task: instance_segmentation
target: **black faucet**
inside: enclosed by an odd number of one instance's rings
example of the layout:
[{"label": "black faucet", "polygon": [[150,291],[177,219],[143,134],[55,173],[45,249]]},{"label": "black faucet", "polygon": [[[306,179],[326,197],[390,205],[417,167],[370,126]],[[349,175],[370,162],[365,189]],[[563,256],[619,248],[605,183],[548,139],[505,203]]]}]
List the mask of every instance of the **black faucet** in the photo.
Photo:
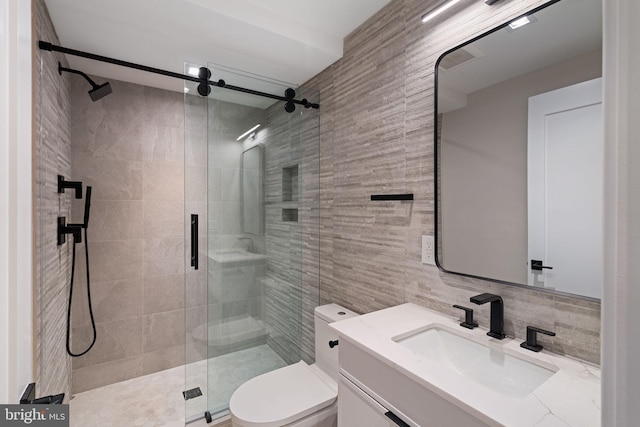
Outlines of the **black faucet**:
[{"label": "black faucet", "polygon": [[484,293],[470,298],[470,302],[480,305],[491,302],[490,323],[490,331],[486,334],[497,339],[502,339],[506,337],[504,330],[504,316],[503,301],[500,296],[488,293]]}]

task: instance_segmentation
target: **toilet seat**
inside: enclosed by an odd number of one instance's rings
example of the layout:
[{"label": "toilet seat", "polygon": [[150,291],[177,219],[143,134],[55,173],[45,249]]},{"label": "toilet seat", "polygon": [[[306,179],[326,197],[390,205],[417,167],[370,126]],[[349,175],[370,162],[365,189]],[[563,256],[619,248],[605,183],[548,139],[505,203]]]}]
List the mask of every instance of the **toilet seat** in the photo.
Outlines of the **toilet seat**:
[{"label": "toilet seat", "polygon": [[[331,386],[330,379],[318,369],[301,361],[301,362],[258,376],[242,384],[233,394],[230,400],[230,411],[234,422],[246,427],[278,427],[289,424],[313,413],[319,411],[335,402],[337,398],[337,389],[335,385]],[[327,377],[321,380],[321,376]]]}]

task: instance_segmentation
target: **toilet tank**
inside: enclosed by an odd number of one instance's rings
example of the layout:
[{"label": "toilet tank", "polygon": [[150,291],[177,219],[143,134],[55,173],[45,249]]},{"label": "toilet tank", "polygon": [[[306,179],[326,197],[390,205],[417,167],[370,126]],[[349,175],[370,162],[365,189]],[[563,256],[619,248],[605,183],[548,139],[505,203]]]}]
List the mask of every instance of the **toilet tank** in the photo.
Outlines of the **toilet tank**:
[{"label": "toilet tank", "polygon": [[331,348],[328,341],[333,341],[338,339],[337,334],[328,327],[329,323],[346,319],[358,316],[358,314],[336,304],[327,304],[315,308],[315,350],[316,366],[332,377],[337,383],[338,379],[338,346]]}]

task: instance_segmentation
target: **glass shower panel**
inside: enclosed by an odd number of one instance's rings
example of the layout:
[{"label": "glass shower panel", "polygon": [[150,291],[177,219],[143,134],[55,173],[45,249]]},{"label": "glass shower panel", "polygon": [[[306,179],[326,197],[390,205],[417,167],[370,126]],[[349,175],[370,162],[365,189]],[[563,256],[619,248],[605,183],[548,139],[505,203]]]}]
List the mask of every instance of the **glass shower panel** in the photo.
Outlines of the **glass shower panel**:
[{"label": "glass shower panel", "polygon": [[[207,271],[208,267],[207,258],[207,132],[208,103],[207,99],[199,96],[193,82],[185,82],[184,108],[185,174],[185,292],[185,329],[185,414],[187,422],[202,417],[208,409],[206,394],[207,390]],[[192,248],[192,221],[197,217],[197,247]],[[197,253],[198,260],[197,270],[192,260],[193,252]],[[185,63],[185,74],[191,65]]]},{"label": "glass shower panel", "polygon": [[[207,290],[207,407],[214,419],[227,414],[229,399],[236,388],[251,378],[302,359],[303,251],[301,214],[303,164],[302,135],[303,123],[302,106],[293,114],[285,112],[283,103],[251,95],[213,87],[208,99],[207,232],[208,255]],[[223,79],[229,84],[275,94],[283,94],[290,85],[210,64],[213,81]]]},{"label": "glass shower panel", "polygon": [[[214,87],[209,98],[199,97],[195,83],[185,82],[185,177],[186,347],[186,420],[190,421],[205,416],[215,419],[227,415],[230,396],[244,382],[256,376],[301,360],[313,363],[313,308],[318,304],[319,282],[319,111],[298,106],[294,113],[287,113],[282,102]],[[223,67],[209,64],[213,81],[223,79],[229,84],[282,96],[291,85]],[[318,95],[307,92],[296,97],[319,103]],[[198,231],[192,237],[194,214],[198,221]],[[198,269],[193,266],[192,253],[198,253]],[[198,238],[197,250],[190,247],[194,236]],[[195,65],[186,63],[185,73]]]}]

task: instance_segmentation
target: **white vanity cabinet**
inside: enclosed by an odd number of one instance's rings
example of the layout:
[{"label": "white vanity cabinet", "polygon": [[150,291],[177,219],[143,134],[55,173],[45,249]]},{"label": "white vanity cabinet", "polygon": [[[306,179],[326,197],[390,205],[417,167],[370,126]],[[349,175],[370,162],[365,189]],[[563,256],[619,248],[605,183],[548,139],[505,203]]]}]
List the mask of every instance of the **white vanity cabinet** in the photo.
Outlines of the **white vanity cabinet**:
[{"label": "white vanity cabinet", "polygon": [[[349,341],[341,337],[339,354],[340,370],[338,409],[338,427],[375,427],[379,426],[440,427],[462,426],[469,427],[486,427],[488,424],[473,416],[431,390],[424,387]],[[396,417],[395,421],[384,414],[391,412],[391,417]]]}]

